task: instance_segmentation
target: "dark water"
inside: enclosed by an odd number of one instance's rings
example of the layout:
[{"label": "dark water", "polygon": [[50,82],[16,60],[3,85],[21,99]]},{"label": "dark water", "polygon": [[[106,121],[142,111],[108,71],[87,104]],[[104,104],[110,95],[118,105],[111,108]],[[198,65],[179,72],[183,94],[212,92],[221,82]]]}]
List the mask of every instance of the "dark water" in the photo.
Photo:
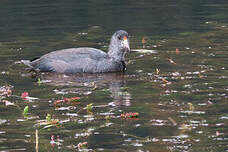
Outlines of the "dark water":
[{"label": "dark water", "polygon": [[[228,19],[227,15],[228,9],[228,0],[206,0],[192,1],[188,0],[164,1],[157,0],[151,1],[121,0],[79,1],[72,0],[66,1],[17,1],[1,0],[0,5],[0,88],[0,151],[36,151],[36,128],[38,132],[38,151],[79,151],[77,144],[87,141],[86,151],[154,151],[159,152],[170,151],[191,152],[195,151],[206,152],[222,152],[228,151],[228,112],[227,108],[228,94]],[[24,65],[17,64],[19,60],[35,57],[57,49],[84,46],[95,47],[107,51],[110,37],[118,29],[129,31],[132,49],[139,49],[156,50],[157,53],[132,52],[127,55],[127,70],[125,75],[116,74],[80,75],[67,76],[63,75],[49,74],[31,76]],[[80,104],[73,102],[68,102],[56,104],[57,100],[71,97],[80,97]],[[138,118],[121,118],[120,115],[129,112],[139,112]],[[21,99],[22,92],[28,92],[30,97],[36,97],[28,100]],[[27,105],[29,108],[27,117],[22,113]],[[91,103],[93,107],[89,112],[84,108]],[[49,113],[52,118],[45,118]],[[58,119],[60,125],[56,124]]]}]

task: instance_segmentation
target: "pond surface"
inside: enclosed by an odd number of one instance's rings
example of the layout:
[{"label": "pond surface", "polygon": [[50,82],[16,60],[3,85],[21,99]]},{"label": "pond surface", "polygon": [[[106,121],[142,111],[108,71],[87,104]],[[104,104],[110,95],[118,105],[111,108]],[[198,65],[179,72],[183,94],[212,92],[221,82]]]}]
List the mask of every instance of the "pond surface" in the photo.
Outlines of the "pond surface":
[{"label": "pond surface", "polygon": [[[162,0],[122,1],[118,0],[82,1],[71,0],[67,1],[24,1],[1,0],[0,6],[0,151],[116,151],[197,152],[222,152],[228,151],[228,111],[227,107],[228,95],[228,5],[227,0],[201,0],[197,1],[185,0]],[[107,51],[111,34],[122,28],[130,33],[131,49],[139,49],[127,55],[127,72],[123,75],[116,73],[90,75],[86,74],[74,75],[46,74],[35,75],[27,71],[25,66],[19,63],[20,59],[29,59],[59,49],[84,46],[94,47]]]}]

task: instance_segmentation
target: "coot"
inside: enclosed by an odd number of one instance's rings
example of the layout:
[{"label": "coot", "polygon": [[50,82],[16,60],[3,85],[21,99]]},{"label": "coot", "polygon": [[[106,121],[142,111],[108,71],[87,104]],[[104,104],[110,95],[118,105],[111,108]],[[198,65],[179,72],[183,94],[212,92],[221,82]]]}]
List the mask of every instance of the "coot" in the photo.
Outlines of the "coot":
[{"label": "coot", "polygon": [[111,72],[124,71],[126,67],[125,66],[125,56],[126,52],[130,51],[129,43],[128,34],[125,30],[119,30],[112,35],[108,51],[108,54],[98,49],[86,47],[74,48],[59,50],[46,54],[38,58],[31,60],[22,60],[23,63],[28,66],[33,70],[40,72],[46,72],[69,73],[96,73]]}]

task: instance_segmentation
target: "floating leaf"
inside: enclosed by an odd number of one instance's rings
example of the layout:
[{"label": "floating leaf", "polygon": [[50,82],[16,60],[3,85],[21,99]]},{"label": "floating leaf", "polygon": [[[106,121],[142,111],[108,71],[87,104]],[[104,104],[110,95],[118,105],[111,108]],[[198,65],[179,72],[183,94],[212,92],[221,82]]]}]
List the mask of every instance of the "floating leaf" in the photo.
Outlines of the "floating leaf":
[{"label": "floating leaf", "polygon": [[138,118],[139,114],[138,112],[128,112],[130,113],[125,113],[120,115],[120,117],[125,118]]},{"label": "floating leaf", "polygon": [[79,104],[81,103],[77,101],[80,101],[80,97],[73,97],[71,98],[65,98],[62,100],[58,100],[54,101],[54,105],[57,105],[63,103],[68,103]]},{"label": "floating leaf", "polygon": [[28,92],[24,92],[21,94],[21,98],[24,100],[26,100],[29,95]]},{"label": "floating leaf", "polygon": [[50,125],[55,126],[58,128],[61,127],[60,121],[58,119],[54,119],[50,121]]},{"label": "floating leaf", "polygon": [[47,114],[46,119],[49,123],[51,120],[51,115],[49,114]]},{"label": "floating leaf", "polygon": [[88,142],[81,142],[77,145],[78,149],[87,149],[88,145]]},{"label": "floating leaf", "polygon": [[64,100],[63,98],[64,102],[72,102],[73,100],[73,102],[81,100],[80,99],[80,97],[73,97],[71,98],[64,98]]},{"label": "floating leaf", "polygon": [[92,113],[93,103],[89,104],[84,108],[88,111],[87,112],[91,113],[91,111]]},{"label": "floating leaf", "polygon": [[129,87],[121,87],[120,90],[123,91],[128,91]]},{"label": "floating leaf", "polygon": [[189,102],[188,104],[189,108],[190,111],[194,111],[194,107],[192,103]]},{"label": "floating leaf", "polygon": [[160,70],[161,69],[156,68],[156,74],[159,74]]},{"label": "floating leaf", "polygon": [[61,124],[59,120],[57,119],[52,119],[50,114],[47,114],[46,119],[47,120],[41,120],[39,121],[39,125],[44,125],[43,129],[45,129],[53,127],[57,127],[57,128],[61,127]]},{"label": "floating leaf", "polygon": [[21,94],[21,98],[24,100],[37,100],[38,98],[33,97],[29,97],[29,93],[28,92],[24,92]]},{"label": "floating leaf", "polygon": [[37,81],[38,85],[42,84],[41,83],[41,79],[39,77]]},{"label": "floating leaf", "polygon": [[26,118],[28,116],[29,106],[28,105],[24,108],[24,112],[23,113]]},{"label": "floating leaf", "polygon": [[220,135],[219,131],[216,131],[216,136],[220,136]]},{"label": "floating leaf", "polygon": [[163,78],[162,77],[162,81],[165,83],[169,83],[169,81]]},{"label": "floating leaf", "polygon": [[54,100],[54,105],[57,105],[63,102],[63,100],[56,100],[55,102]]},{"label": "floating leaf", "polygon": [[168,59],[171,64],[176,64],[172,59]]},{"label": "floating leaf", "polygon": [[180,53],[179,49],[177,47],[176,49],[176,55],[179,55]]},{"label": "floating leaf", "polygon": [[111,118],[110,115],[109,115],[105,116],[106,123],[107,122],[109,122]]}]

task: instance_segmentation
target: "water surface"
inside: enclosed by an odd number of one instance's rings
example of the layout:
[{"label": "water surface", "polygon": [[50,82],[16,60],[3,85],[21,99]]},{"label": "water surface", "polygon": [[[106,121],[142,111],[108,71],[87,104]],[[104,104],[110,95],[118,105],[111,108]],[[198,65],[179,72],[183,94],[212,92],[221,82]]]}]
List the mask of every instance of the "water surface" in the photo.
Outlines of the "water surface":
[{"label": "water surface", "polygon": [[[218,152],[227,151],[228,132],[227,127],[228,112],[227,108],[228,74],[227,70],[228,46],[228,19],[227,15],[228,5],[227,0],[213,1],[202,0],[198,1],[149,1],[145,0],[141,1],[132,0],[119,1],[72,1],[10,1],[2,0],[0,4],[0,100],[0,151],[37,151],[36,142],[40,151],[79,151],[79,143],[87,142],[86,151],[181,151],[197,151],[208,152],[214,151]],[[131,49],[139,49],[156,50],[157,53],[130,52],[127,56],[127,72],[123,75],[117,73],[89,75],[85,74],[75,75],[47,74],[33,75],[29,73],[24,65],[17,63],[22,59],[30,59],[58,49],[85,46],[94,47],[107,51],[111,34],[122,28],[130,33]],[[138,118],[126,118],[120,115],[131,112],[139,113]],[[64,102],[64,98],[81,97],[79,102]],[[23,92],[28,92],[31,98],[25,100],[20,97]],[[22,113],[27,105],[29,108],[27,117]],[[38,129],[38,143],[35,134]]]}]

